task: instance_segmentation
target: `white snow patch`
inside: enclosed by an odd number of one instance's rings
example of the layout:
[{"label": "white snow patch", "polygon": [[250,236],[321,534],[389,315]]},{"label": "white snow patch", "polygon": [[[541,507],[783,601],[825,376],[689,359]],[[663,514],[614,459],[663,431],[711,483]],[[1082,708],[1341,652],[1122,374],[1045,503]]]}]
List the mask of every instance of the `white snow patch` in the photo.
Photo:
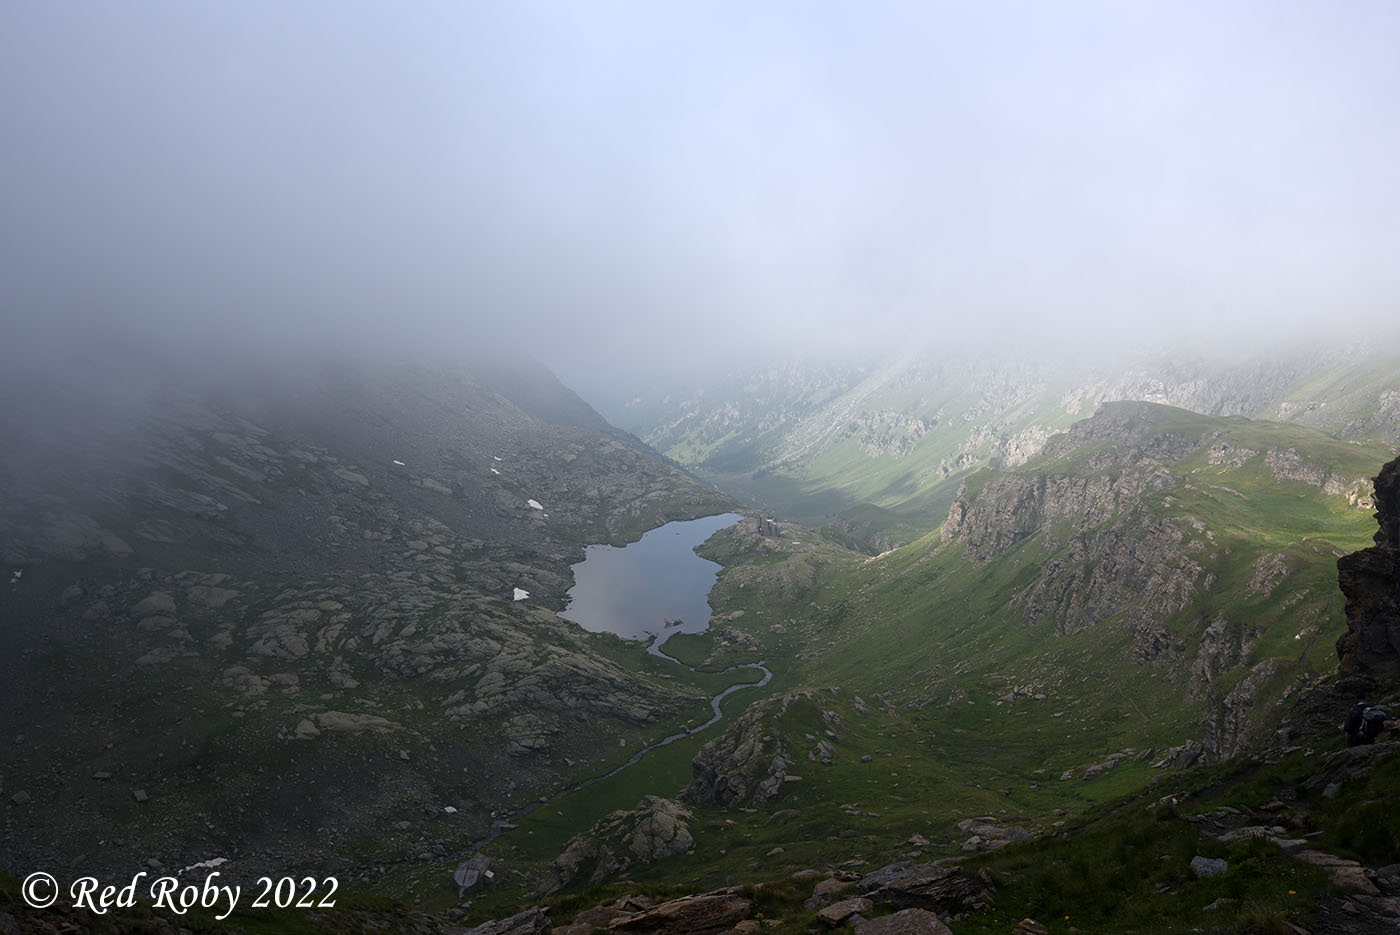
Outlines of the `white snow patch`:
[{"label": "white snow patch", "polygon": [[533,499],[528,499],[527,503],[531,508],[542,511],[545,508],[539,502]]},{"label": "white snow patch", "polygon": [[395,459],[394,459],[392,463],[398,466],[406,466],[405,462]]},{"label": "white snow patch", "polygon": [[529,598],[530,593],[526,590],[517,587],[513,589],[513,594],[512,601],[520,601]]},{"label": "white snow patch", "polygon": [[493,456],[493,460],[499,462],[503,460],[500,456]]},{"label": "white snow patch", "polygon": [[177,875],[186,873],[187,871],[201,869],[212,869],[229,862],[227,858],[219,857],[190,865],[177,871]]},{"label": "white snow patch", "polygon": [[454,806],[446,806],[443,811],[447,814],[456,814],[457,810]]},{"label": "white snow patch", "polygon": [[16,570],[12,572],[12,582],[20,580],[22,576],[22,570]]},{"label": "white snow patch", "polygon": [[497,468],[493,467],[491,468],[490,469],[491,473],[496,475],[500,475],[501,473]]}]

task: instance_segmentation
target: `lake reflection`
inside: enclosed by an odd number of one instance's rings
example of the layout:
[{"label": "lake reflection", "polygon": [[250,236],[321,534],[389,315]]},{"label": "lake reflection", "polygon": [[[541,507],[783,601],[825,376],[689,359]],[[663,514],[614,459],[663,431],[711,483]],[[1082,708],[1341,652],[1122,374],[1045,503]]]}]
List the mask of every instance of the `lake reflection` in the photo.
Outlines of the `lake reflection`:
[{"label": "lake reflection", "polygon": [[[663,639],[676,632],[702,632],[711,618],[708,595],[722,566],[696,555],[693,549],[719,530],[732,525],[740,519],[739,514],[728,513],[694,520],[673,522],[645,533],[639,541],[620,548],[607,545],[587,546],[585,561],[571,566],[577,584],[568,592],[569,603],[559,615],[594,632],[611,632],[627,638],[642,638],[660,633]],[[666,627],[667,621],[682,621],[679,626]]]}]

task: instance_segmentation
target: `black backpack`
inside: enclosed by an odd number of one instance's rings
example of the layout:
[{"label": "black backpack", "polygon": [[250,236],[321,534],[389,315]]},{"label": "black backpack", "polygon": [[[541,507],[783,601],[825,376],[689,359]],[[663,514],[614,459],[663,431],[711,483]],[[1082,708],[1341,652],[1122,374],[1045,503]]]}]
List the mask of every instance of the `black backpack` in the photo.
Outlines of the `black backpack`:
[{"label": "black backpack", "polygon": [[1384,724],[1387,718],[1387,713],[1381,708],[1373,706],[1367,706],[1363,712],[1359,733],[1363,739],[1371,740],[1377,737],[1384,728]]}]

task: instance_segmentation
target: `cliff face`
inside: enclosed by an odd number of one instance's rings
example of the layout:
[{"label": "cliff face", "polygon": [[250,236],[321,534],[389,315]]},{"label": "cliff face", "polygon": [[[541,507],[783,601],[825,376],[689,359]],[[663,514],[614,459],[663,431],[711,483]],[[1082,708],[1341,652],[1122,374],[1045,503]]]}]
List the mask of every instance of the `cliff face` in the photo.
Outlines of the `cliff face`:
[{"label": "cliff face", "polygon": [[[1283,698],[1327,664],[1327,645],[1312,647],[1336,613],[1335,592],[1328,593],[1330,550],[1297,536],[1298,528],[1326,529],[1337,535],[1366,530],[1360,511],[1370,507],[1363,470],[1335,440],[1276,425],[1207,417],[1144,403],[1115,403],[1049,441],[1038,458],[1014,471],[976,474],[966,483],[943,525],[942,541],[993,577],[1017,569],[993,599],[1053,640],[1102,627],[1106,639],[1129,637],[1124,679],[1166,680],[1184,705],[1203,705],[1205,759],[1213,762],[1239,753],[1268,732]],[[1366,585],[1364,605],[1392,622],[1366,632],[1362,657],[1368,665],[1400,667],[1400,620],[1397,616],[1395,514],[1388,514],[1392,539],[1351,559]],[[1377,502],[1400,505],[1400,477],[1387,488],[1379,481]]]},{"label": "cliff face", "polygon": [[692,765],[693,778],[681,798],[704,807],[726,806],[751,802],[769,802],[779,797],[792,759],[785,748],[782,736],[772,721],[786,711],[788,699],[754,705],[721,735],[705,744],[694,758]]},{"label": "cliff face", "polygon": [[1027,625],[1049,619],[1057,636],[1078,632],[1124,612],[1134,633],[1134,661],[1149,662],[1180,655],[1184,647],[1161,624],[1161,617],[1181,611],[1196,593],[1209,588],[1214,579],[1201,563],[1201,524],[1192,515],[1163,518],[1145,506],[1144,494],[1170,492],[1179,483],[1168,468],[1202,443],[1157,425],[1165,410],[1146,404],[1112,404],[1049,442],[1043,455],[1052,469],[1002,474],[991,479],[976,497],[963,496],[953,504],[942,532],[943,542],[961,540],[965,557],[980,564],[994,561],[1025,539],[1038,535],[1055,549],[1027,589],[1018,596]]},{"label": "cliff face", "polygon": [[1376,515],[1380,527],[1374,537],[1375,546],[1344,556],[1338,560],[1339,585],[1346,598],[1347,631],[1337,642],[1340,674],[1380,679],[1400,675],[1400,458],[1386,464],[1374,480]]}]

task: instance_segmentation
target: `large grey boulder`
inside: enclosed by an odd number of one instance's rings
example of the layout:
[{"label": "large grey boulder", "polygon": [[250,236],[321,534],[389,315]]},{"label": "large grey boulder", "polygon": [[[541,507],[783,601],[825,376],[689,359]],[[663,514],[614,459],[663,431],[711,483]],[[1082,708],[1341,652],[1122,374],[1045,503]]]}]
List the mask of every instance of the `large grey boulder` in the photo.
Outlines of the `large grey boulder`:
[{"label": "large grey boulder", "polygon": [[885,866],[860,880],[859,891],[877,903],[889,902],[898,907],[922,908],[946,914],[980,908],[990,904],[990,897],[981,883],[958,867],[947,867],[932,863],[913,863],[901,861]]},{"label": "large grey boulder", "polygon": [[614,811],[593,825],[588,831],[572,838],[554,862],[538,889],[542,893],[551,893],[563,888],[578,878],[583,868],[589,865],[594,867],[588,882],[597,883],[639,864],[650,863],[686,852],[695,845],[687,823],[695,817],[689,810],[674,800],[648,795],[631,811]]},{"label": "large grey boulder", "polygon": [[953,935],[952,931],[933,913],[920,908],[910,908],[888,916],[858,924],[855,929],[856,935]]},{"label": "large grey boulder", "polygon": [[666,902],[626,918],[613,921],[608,929],[613,933],[647,933],[651,935],[720,935],[728,932],[739,922],[747,918],[752,910],[752,901],[732,891],[719,891],[697,896],[690,896]]},{"label": "large grey boulder", "polygon": [[538,907],[533,907],[506,919],[488,922],[465,931],[462,935],[541,935],[552,930],[546,911]]},{"label": "large grey boulder", "polygon": [[779,797],[792,762],[776,723],[786,705],[774,700],[753,705],[718,737],[705,744],[692,760],[692,780],[682,794],[682,799],[702,806],[727,806],[752,802],[769,802]]}]

